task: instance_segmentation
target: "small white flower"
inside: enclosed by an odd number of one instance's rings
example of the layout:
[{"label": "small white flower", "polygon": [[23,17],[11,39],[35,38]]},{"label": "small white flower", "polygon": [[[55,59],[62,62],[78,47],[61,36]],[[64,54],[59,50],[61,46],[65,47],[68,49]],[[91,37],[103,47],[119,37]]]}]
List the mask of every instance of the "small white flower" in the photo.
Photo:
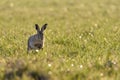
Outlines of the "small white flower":
[{"label": "small white flower", "polygon": [[75,64],[71,64],[72,68],[74,65]]},{"label": "small white flower", "polygon": [[98,26],[97,22],[96,24],[94,24],[95,27],[99,27]]},{"label": "small white flower", "polygon": [[117,64],[115,61],[112,61],[114,65]]},{"label": "small white flower", "polygon": [[101,60],[100,56],[98,59],[99,60]]},{"label": "small white flower", "polygon": [[79,36],[80,40],[82,37],[83,36]]},{"label": "small white flower", "polygon": [[37,52],[39,52],[39,50],[34,50]]},{"label": "small white flower", "polygon": [[94,37],[92,33],[90,33],[88,34],[92,37]]},{"label": "small white flower", "polygon": [[47,52],[45,52],[45,55],[47,55]]},{"label": "small white flower", "polygon": [[49,64],[48,63],[48,67],[51,67],[53,65]]},{"label": "small white flower", "polygon": [[100,76],[103,76],[103,73],[100,73]]},{"label": "small white flower", "polygon": [[82,69],[83,67],[83,65],[78,66]]}]

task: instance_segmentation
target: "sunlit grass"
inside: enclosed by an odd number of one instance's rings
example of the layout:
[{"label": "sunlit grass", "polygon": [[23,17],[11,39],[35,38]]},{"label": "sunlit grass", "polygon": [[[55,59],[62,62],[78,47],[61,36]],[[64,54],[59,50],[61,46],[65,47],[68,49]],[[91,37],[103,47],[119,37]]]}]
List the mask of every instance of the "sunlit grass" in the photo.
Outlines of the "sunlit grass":
[{"label": "sunlit grass", "polygon": [[[102,0],[98,1],[90,0],[80,0],[82,1],[76,0],[77,1],[71,0],[70,1],[64,0],[65,1],[53,0],[49,1],[45,0],[22,0],[18,1],[14,0],[9,1],[7,0],[0,0],[0,73],[0,80],[10,80],[12,76],[12,80],[39,80],[39,78],[44,79],[42,78],[53,80],[119,80],[120,78],[120,48],[120,9],[119,0]],[[27,54],[27,40],[29,36],[36,33],[34,26],[37,22],[41,27],[44,23],[48,23],[48,26],[45,32],[45,45],[44,49],[38,52],[34,52],[30,54]]]}]

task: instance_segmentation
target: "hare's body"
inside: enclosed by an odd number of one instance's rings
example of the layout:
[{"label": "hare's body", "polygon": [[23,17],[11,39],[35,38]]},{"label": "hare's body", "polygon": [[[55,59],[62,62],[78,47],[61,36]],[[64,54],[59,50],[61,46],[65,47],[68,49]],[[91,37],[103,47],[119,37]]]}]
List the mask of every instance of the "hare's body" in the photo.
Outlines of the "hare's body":
[{"label": "hare's body", "polygon": [[46,28],[47,24],[43,25],[44,26],[40,29],[42,30],[40,30],[38,25],[36,23],[35,27],[36,25],[37,34],[30,36],[28,40],[28,46],[27,51],[29,52],[31,50],[36,50],[43,49],[44,45],[44,36],[43,32]]},{"label": "hare's body", "polygon": [[30,47],[28,48],[35,49],[39,49],[43,48],[44,43],[44,39],[42,40],[38,39],[37,33],[36,35],[31,36],[28,40],[28,44]]}]

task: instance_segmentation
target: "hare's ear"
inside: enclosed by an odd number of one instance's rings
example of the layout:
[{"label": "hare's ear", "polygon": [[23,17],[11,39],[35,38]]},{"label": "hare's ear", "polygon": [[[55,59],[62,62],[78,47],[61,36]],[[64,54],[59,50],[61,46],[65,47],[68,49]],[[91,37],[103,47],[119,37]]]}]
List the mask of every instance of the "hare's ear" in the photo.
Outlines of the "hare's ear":
[{"label": "hare's ear", "polygon": [[48,24],[44,24],[41,29],[42,32],[46,29]]},{"label": "hare's ear", "polygon": [[37,24],[35,24],[35,29],[38,31],[40,31],[39,25]]}]

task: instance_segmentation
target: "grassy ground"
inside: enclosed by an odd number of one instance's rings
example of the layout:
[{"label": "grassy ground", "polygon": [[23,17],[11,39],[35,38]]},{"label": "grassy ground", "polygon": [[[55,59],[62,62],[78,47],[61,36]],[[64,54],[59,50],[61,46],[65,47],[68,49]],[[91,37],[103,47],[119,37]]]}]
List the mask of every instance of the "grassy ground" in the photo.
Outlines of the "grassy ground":
[{"label": "grassy ground", "polygon": [[[102,80],[120,80],[120,63],[119,65],[120,59],[120,0],[62,0],[18,0],[20,1],[14,0],[0,0],[0,80],[41,80],[41,78],[44,80]],[[36,53],[27,54],[26,50],[27,48],[27,41],[28,37],[36,32],[34,28],[34,23],[38,23],[41,27],[44,23],[48,23],[48,26],[45,32],[45,36],[46,40],[44,50]]]}]

